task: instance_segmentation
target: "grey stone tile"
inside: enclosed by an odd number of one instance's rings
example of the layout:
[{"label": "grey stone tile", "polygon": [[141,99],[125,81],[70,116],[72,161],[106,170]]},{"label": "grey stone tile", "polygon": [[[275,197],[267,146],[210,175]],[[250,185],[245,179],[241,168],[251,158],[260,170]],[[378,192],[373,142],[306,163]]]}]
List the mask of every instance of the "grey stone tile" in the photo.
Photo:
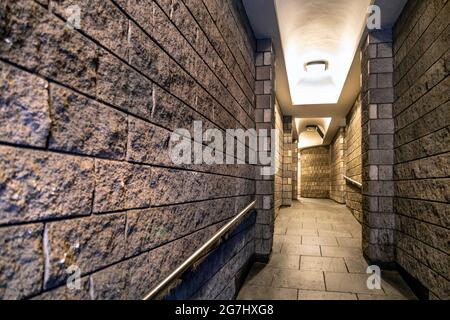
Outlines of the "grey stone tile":
[{"label": "grey stone tile", "polygon": [[347,273],[347,269],[343,258],[316,257],[302,256],[300,260],[300,270],[309,271],[321,271],[338,272],[342,272]]},{"label": "grey stone tile", "polygon": [[280,268],[293,269],[298,270],[299,268],[299,262],[300,258],[299,255],[295,255],[279,254],[273,253],[271,256],[269,261],[267,265],[272,268]]},{"label": "grey stone tile", "polygon": [[302,236],[302,244],[309,245],[318,245],[335,246],[339,246],[335,237],[325,237],[307,236]]},{"label": "grey stone tile", "polygon": [[279,239],[284,243],[292,243],[301,244],[302,240],[302,238],[301,236],[283,235],[278,235]]},{"label": "grey stone tile", "polygon": [[362,293],[376,295],[384,295],[384,291],[382,289],[376,290],[378,289],[372,290],[367,287],[367,280],[369,276],[368,274],[359,274],[337,273],[325,272],[325,277],[326,287],[328,291],[339,292],[358,293]]},{"label": "grey stone tile", "polygon": [[284,269],[286,270],[281,270],[274,275],[272,286],[275,287],[290,288],[294,288],[310,290],[325,290],[325,285],[323,276],[323,272],[308,271],[290,270]]},{"label": "grey stone tile", "polygon": [[357,295],[355,294],[347,293],[319,291],[303,290],[299,290],[298,296],[298,300],[357,300]]},{"label": "grey stone tile", "polygon": [[362,253],[361,249],[357,248],[336,247],[332,246],[321,246],[322,254],[322,256],[329,257],[358,257],[362,255]]},{"label": "grey stone tile", "polygon": [[318,234],[317,230],[315,229],[301,229],[293,227],[288,227],[287,230],[286,234],[289,235],[294,235],[301,236],[305,235],[308,236],[317,236]]},{"label": "grey stone tile", "polygon": [[346,231],[338,231],[320,230],[319,228],[318,232],[320,237],[346,237],[351,238],[352,236],[352,234],[350,232]]},{"label": "grey stone tile", "polygon": [[361,248],[362,243],[360,238],[339,238],[338,236],[337,241],[341,247],[360,248]]},{"label": "grey stone tile", "polygon": [[299,243],[284,243],[281,252],[284,254],[293,254],[300,255],[315,256],[319,256],[321,255],[319,246],[311,245],[303,245]]},{"label": "grey stone tile", "polygon": [[321,223],[307,222],[303,222],[302,225],[303,229],[316,229],[327,230],[332,231],[333,229],[332,224],[328,223]]},{"label": "grey stone tile", "polygon": [[241,290],[236,300],[297,300],[297,289],[267,287],[250,285],[245,285]]},{"label": "grey stone tile", "polygon": [[345,262],[350,273],[366,273],[367,268],[368,264],[365,259],[361,256],[359,257],[344,257]]}]

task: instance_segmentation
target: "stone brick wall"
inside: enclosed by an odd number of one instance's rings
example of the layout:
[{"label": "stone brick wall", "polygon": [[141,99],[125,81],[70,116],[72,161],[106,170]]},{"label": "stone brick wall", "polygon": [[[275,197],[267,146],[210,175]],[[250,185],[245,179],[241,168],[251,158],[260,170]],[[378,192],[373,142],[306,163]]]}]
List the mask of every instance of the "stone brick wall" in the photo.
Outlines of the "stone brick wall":
[{"label": "stone brick wall", "polygon": [[[361,139],[362,135],[361,124],[361,102],[359,97],[347,116],[347,124],[345,130],[345,175],[355,181],[362,182],[362,158]],[[362,221],[362,195],[361,190],[350,184],[346,184],[346,190],[345,203],[357,220],[361,223]]]},{"label": "stone brick wall", "polygon": [[297,201],[298,197],[298,174],[299,176],[298,169],[298,163],[299,159],[298,154],[298,145],[297,141],[293,141],[292,148],[292,199]]},{"label": "stone brick wall", "polygon": [[301,170],[301,196],[307,198],[330,198],[330,155],[329,146],[321,146],[319,147],[313,147],[301,150],[300,152]]},{"label": "stone brick wall", "polygon": [[[256,129],[261,132],[265,129],[269,138],[265,141],[263,150],[258,150],[264,152],[273,152],[272,140],[277,138],[272,136],[271,129],[275,127],[275,100],[274,84],[275,82],[275,54],[271,39],[259,39],[257,42],[256,65],[256,106],[255,115]],[[256,180],[256,184],[257,216],[255,229],[256,257],[258,260],[265,261],[269,258],[272,248],[274,230],[275,212],[275,200],[274,196],[275,180],[275,174],[269,165],[259,163],[262,165],[257,167]]]},{"label": "stone brick wall", "polygon": [[[22,298],[99,299],[127,298],[139,299],[199,246],[226,221],[251,201],[255,193],[254,167],[249,165],[231,166],[176,166],[170,161],[168,146],[170,134],[175,128],[191,128],[194,120],[202,121],[204,128],[255,128],[254,114],[255,42],[239,1],[163,0],[18,1],[7,0],[0,3],[0,248],[0,298]],[[229,241],[238,241],[240,246],[223,246],[217,251],[225,253],[215,266],[216,273],[204,274],[203,285],[183,297],[231,297],[236,289],[234,280],[254,252],[253,222],[250,218]],[[69,266],[76,266],[81,272],[81,290],[70,290],[65,286]],[[67,7],[77,4],[81,10],[81,29],[73,29],[65,22],[70,19]]]},{"label": "stone brick wall", "polygon": [[339,203],[345,203],[345,193],[346,183],[344,179],[345,169],[345,128],[340,128],[336,134],[330,146],[330,198],[335,201]]},{"label": "stone brick wall", "polygon": [[292,120],[292,116],[284,116],[283,119],[283,178],[282,182],[283,186],[282,197],[282,206],[291,206],[292,202],[292,189],[293,191],[292,182],[293,171],[292,168],[293,163],[292,159],[293,157]]},{"label": "stone brick wall", "polygon": [[278,139],[276,146],[275,157],[275,165],[276,171],[274,181],[274,193],[275,203],[276,217],[278,214],[279,210],[282,205],[283,180],[283,136],[284,138],[283,129],[283,117],[278,103],[276,103],[275,116],[275,128],[278,133],[277,139]]},{"label": "stone brick wall", "polygon": [[419,1],[411,0],[407,4],[394,29],[394,66],[395,102],[393,108],[395,127],[395,138],[394,142],[395,160],[394,170],[395,190],[394,208],[396,215],[396,226],[395,239],[397,263],[429,289],[429,298],[450,299],[450,266],[449,262],[450,214],[449,208],[450,196],[450,129],[449,115],[450,81],[449,75],[450,47],[450,2],[442,0]]},{"label": "stone brick wall", "polygon": [[394,98],[393,75],[392,38],[392,29],[374,30],[369,33],[362,49],[361,59],[362,63],[362,87],[361,91],[362,103],[361,121],[362,125],[362,132],[363,214],[363,252],[366,258],[372,263],[384,267],[393,266],[394,254],[394,229],[395,221],[393,211],[394,184],[393,179],[393,146],[394,122],[392,116],[392,105]]}]

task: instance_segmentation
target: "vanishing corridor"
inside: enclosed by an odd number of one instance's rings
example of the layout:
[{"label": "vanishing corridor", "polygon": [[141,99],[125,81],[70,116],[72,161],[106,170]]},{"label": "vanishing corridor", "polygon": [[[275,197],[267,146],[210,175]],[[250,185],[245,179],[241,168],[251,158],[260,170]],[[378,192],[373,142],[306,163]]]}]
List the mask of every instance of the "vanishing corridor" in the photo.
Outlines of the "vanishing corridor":
[{"label": "vanishing corridor", "polygon": [[369,276],[366,272],[368,265],[362,255],[361,244],[361,226],[352,215],[345,205],[341,205],[331,200],[301,198],[300,201],[294,201],[291,208],[282,208],[275,222],[275,230],[273,252],[268,264],[256,263],[250,272],[238,298],[244,300],[269,300],[273,299],[280,300],[371,300],[386,299],[390,300],[405,299],[416,299],[412,292],[396,271],[382,271],[382,290],[368,290],[366,283]]},{"label": "vanishing corridor", "polygon": [[[450,0],[1,0],[0,5],[0,299],[99,300],[370,299],[450,300]],[[382,289],[372,290],[367,287],[367,266],[381,268]]]}]

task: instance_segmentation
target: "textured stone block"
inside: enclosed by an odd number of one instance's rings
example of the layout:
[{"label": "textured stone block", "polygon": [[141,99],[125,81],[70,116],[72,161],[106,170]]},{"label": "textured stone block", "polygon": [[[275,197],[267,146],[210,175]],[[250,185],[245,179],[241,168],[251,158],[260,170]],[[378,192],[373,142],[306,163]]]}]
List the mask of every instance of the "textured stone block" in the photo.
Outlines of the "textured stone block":
[{"label": "textured stone block", "polygon": [[[127,213],[127,255],[130,256],[150,249],[172,240],[182,237],[208,225],[210,225],[226,219],[234,215],[234,202],[229,199],[219,199],[210,201],[166,207],[131,211]],[[219,212],[214,210],[220,208]]]},{"label": "textured stone block", "polygon": [[392,73],[394,70],[393,62],[393,58],[379,58],[375,59],[370,59],[369,61],[368,72],[372,74],[375,73]]},{"label": "textured stone block", "polygon": [[[197,85],[192,77],[173,61],[169,61],[169,68],[171,77],[170,79],[169,90],[173,95],[177,97],[183,101],[187,104],[192,106],[195,105],[196,91],[195,89]],[[223,101],[221,98],[219,101]]]},{"label": "textured stone block", "polygon": [[104,50],[99,50],[99,57],[97,75],[97,97],[123,110],[150,120],[153,105],[152,92],[152,83],[147,79]]},{"label": "textured stone block", "polygon": [[104,157],[111,158],[122,159],[125,157],[127,136],[127,116],[120,112],[62,87],[52,84],[50,88],[51,96],[51,105],[52,123],[49,141],[49,148],[51,149]]},{"label": "textured stone block", "polygon": [[154,12],[153,8],[156,4],[151,0],[120,0],[123,4],[120,4],[137,22],[148,34],[152,34],[154,26]]},{"label": "textured stone block", "polygon": [[152,35],[154,38],[168,53],[172,57],[194,78],[198,75],[197,72],[201,70],[197,69],[194,64],[201,61],[194,61],[199,58],[195,52],[186,40],[172,23],[163,11],[156,4],[153,8],[154,27]]},{"label": "textured stone block", "polygon": [[128,124],[128,144],[127,159],[136,162],[161,165],[173,165],[170,155],[170,150],[169,146],[170,142],[170,131],[164,129],[130,116]]},{"label": "textured stone block", "polygon": [[256,108],[259,109],[269,109],[272,107],[271,102],[272,97],[269,95],[257,95],[256,100]]},{"label": "textured stone block", "polygon": [[84,300],[91,300],[90,289],[90,285],[89,276],[80,278],[80,288],[74,290],[69,288],[65,285],[59,287],[45,292],[37,296],[33,297],[33,300],[73,300],[77,301]]},{"label": "textured stone block", "polygon": [[130,64],[137,68],[160,86],[168,89],[170,86],[171,76],[169,68],[170,57],[165,53],[137,26],[133,23],[130,23],[129,38],[129,58]]},{"label": "textured stone block", "polygon": [[382,180],[392,180],[393,178],[393,166],[385,166],[381,165],[380,167],[379,165],[379,179]]},{"label": "textured stone block", "polygon": [[392,88],[393,86],[393,74],[391,73],[381,73],[377,75],[377,88]]},{"label": "textured stone block", "polygon": [[396,195],[400,197],[413,198],[425,200],[434,201],[448,202],[450,199],[450,181],[449,177],[444,179],[430,179],[416,180],[396,181],[395,187]]},{"label": "textured stone block", "polygon": [[43,224],[35,224],[33,225],[28,225],[0,228],[0,245],[1,249],[0,258],[0,298],[4,300],[17,299],[21,299],[39,292],[42,286],[42,275],[44,271],[44,258],[42,244]]},{"label": "textured stone block", "polygon": [[113,214],[115,215],[94,216],[83,218],[49,223],[46,227],[46,239],[45,244],[46,248],[47,270],[44,284],[45,288],[50,288],[61,283],[68,277],[67,270],[70,266],[77,266],[80,270],[81,274],[85,274],[117,261],[123,258],[125,254],[125,230],[126,218],[125,214]]},{"label": "textured stone block", "polygon": [[381,119],[391,119],[393,114],[392,109],[393,108],[392,104],[381,104],[379,105],[378,106],[378,117]]},{"label": "textured stone block", "polygon": [[382,104],[393,103],[394,101],[394,92],[393,88],[384,88],[382,89],[370,89],[369,92],[368,97],[370,105],[371,104]]},{"label": "textured stone block", "polygon": [[96,160],[95,169],[95,174],[96,178],[95,183],[94,212],[106,212],[127,209],[142,208],[149,207],[152,201],[154,193],[152,189],[152,168],[147,166],[137,165],[127,163],[104,160]]},{"label": "textured stone block", "polygon": [[367,160],[363,162],[367,164],[377,165],[381,165],[385,164],[386,165],[393,164],[394,162],[394,154],[393,150],[370,150],[364,155],[367,156]]},{"label": "textured stone block", "polygon": [[97,60],[97,46],[85,38],[77,32],[67,27],[63,21],[59,20],[56,16],[49,14],[47,10],[31,0],[2,2],[0,9],[0,15],[5,23],[0,26],[2,35],[0,41],[8,44],[0,46],[0,56],[45,76],[56,80],[93,95],[95,91]]},{"label": "textured stone block", "polygon": [[256,95],[260,95],[265,93],[264,91],[264,87],[265,81],[256,81],[255,84],[255,93]]},{"label": "textured stone block", "polygon": [[50,125],[50,121],[48,101],[47,82],[40,78],[15,68],[4,63],[0,63],[0,90],[2,94],[0,98],[0,140],[8,143],[23,144],[39,147],[45,147]]},{"label": "textured stone block", "polygon": [[255,62],[255,66],[263,66],[264,64],[264,59],[265,55],[264,52],[258,52],[256,53]]},{"label": "textured stone block", "polygon": [[92,159],[88,159],[36,151],[22,150],[9,147],[0,147],[0,172],[3,172],[0,176],[0,223],[9,223],[40,220],[52,217],[63,217],[85,215],[91,213],[92,192],[94,187],[93,164]]},{"label": "textured stone block", "polygon": [[389,43],[381,43],[377,45],[377,57],[380,58],[388,58],[393,56],[393,52],[392,43],[388,42]]},{"label": "textured stone block", "polygon": [[363,195],[380,196],[394,196],[394,183],[391,181],[365,181],[363,184]]},{"label": "textured stone block", "polygon": [[269,66],[265,66],[263,67],[256,67],[256,80],[271,80],[272,78],[272,68]]},{"label": "textured stone block", "polygon": [[372,120],[369,122],[370,128],[370,134],[393,134],[394,132],[394,123],[393,119],[381,119],[379,120]]},{"label": "textured stone block", "polygon": [[273,94],[273,85],[272,81],[266,81],[268,80],[264,81],[264,94]]},{"label": "textured stone block", "polygon": [[52,2],[52,11],[66,20],[70,18],[73,11],[67,9],[75,4],[80,8],[80,29],[104,46],[114,52],[122,58],[126,59],[127,51],[128,19],[114,4],[108,1],[100,0],[57,0]]},{"label": "textured stone block", "polygon": [[[173,203],[179,203],[204,199],[207,199],[209,194],[220,193],[222,189],[226,187],[226,183],[218,189],[211,189],[217,186],[215,179],[207,180],[207,178],[213,176],[195,172],[181,171],[172,169],[154,168],[153,171],[151,186],[153,192],[156,196],[154,202],[157,205],[161,205]],[[189,185],[190,193],[186,193],[185,186]]]}]

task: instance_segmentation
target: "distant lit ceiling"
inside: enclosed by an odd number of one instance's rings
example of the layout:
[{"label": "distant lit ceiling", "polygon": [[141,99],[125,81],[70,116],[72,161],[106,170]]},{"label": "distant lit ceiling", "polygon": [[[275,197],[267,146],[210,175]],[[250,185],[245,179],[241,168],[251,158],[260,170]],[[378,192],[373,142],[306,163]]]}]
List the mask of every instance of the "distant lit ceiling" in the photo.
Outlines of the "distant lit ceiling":
[{"label": "distant lit ceiling", "polygon": [[[353,61],[366,20],[366,12],[372,0],[343,0],[339,1],[321,0],[275,0],[278,21],[292,102],[295,105],[320,104],[334,104],[338,102],[346,79]],[[316,72],[307,71],[305,66],[310,61],[327,61],[328,67],[326,71]]]},{"label": "distant lit ceiling", "polygon": [[298,147],[301,149],[309,147],[314,146],[322,145],[324,140],[317,131],[312,130],[308,130],[308,126],[315,125],[319,127],[323,134],[326,134],[328,132],[329,128],[332,118],[295,118],[295,124],[298,134],[299,132],[298,143]]},{"label": "distant lit ceiling", "polygon": [[[381,22],[382,28],[392,27],[408,0],[242,0],[256,39],[272,38],[276,55],[275,83],[277,100],[284,115],[312,122],[316,119],[316,125],[321,125],[321,119],[331,119],[322,144],[330,144],[340,126],[346,126],[346,117],[359,93],[361,66],[358,43],[365,24],[364,21],[369,4],[378,5],[381,9]],[[305,62],[327,60],[327,71],[323,74],[315,72],[311,79],[305,76]],[[302,128],[295,128],[294,139],[304,132]],[[312,69],[317,71],[324,68],[317,65]]]}]

